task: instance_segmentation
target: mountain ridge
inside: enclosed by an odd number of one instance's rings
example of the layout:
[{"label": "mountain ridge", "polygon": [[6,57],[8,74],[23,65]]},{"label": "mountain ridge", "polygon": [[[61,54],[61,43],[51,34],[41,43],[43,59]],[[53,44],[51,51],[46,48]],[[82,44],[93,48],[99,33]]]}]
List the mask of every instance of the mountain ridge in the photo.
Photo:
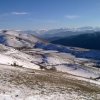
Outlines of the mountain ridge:
[{"label": "mountain ridge", "polygon": [[88,33],[77,35],[72,36],[63,38],[53,41],[52,42],[52,43],[57,44],[65,45],[66,46],[79,47],[83,48],[92,49],[100,50],[100,45],[99,47],[100,39],[100,32],[95,32],[90,34]]}]

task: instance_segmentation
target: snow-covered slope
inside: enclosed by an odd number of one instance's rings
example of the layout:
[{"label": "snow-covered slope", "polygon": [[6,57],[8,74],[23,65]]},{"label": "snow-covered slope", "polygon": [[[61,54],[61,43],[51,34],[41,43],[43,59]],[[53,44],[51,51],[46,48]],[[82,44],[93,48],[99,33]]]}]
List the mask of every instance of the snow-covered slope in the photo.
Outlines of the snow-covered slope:
[{"label": "snow-covered slope", "polygon": [[14,66],[14,64],[19,65],[16,67],[23,67],[33,69],[38,69],[41,68],[37,65],[33,63],[31,63],[32,57],[32,56],[26,54],[14,49],[10,47],[6,47],[2,45],[0,45],[0,64],[12,66]]},{"label": "snow-covered slope", "polygon": [[36,44],[34,43],[41,42],[45,42],[43,40],[38,38],[35,36],[31,34],[28,34],[22,33],[19,31],[6,30],[2,30],[4,31],[1,31],[0,36],[0,43],[1,43],[7,46],[16,47],[28,47],[26,48],[31,47],[31,48]]},{"label": "snow-covered slope", "polygon": [[[100,72],[98,70],[98,66],[100,66],[100,60],[99,62],[100,57],[100,53],[99,51],[95,51],[78,48],[67,47],[56,45],[52,45],[54,44],[47,43],[40,39],[30,34],[23,34],[17,31],[3,31],[0,35],[0,39],[3,40],[5,40],[0,43],[7,45],[6,46],[2,45],[0,47],[0,64],[2,64],[11,65],[15,63],[20,66],[33,69],[39,69],[40,71],[41,66],[46,69],[51,69],[55,67],[58,70],[56,71],[66,72],[71,74],[88,78],[93,77],[91,78],[96,78],[100,76]],[[15,47],[20,48],[18,47],[23,47],[23,49],[21,48],[17,50],[16,49]],[[96,67],[97,65],[97,69]]]},{"label": "snow-covered slope", "polygon": [[[95,78],[99,77],[100,73],[98,69],[99,68],[93,67],[97,62],[87,59],[84,59],[78,58],[73,55],[68,53],[64,53],[55,51],[47,50],[46,51],[41,49],[24,49],[20,51],[14,49],[10,47],[6,47],[2,45],[0,45],[0,64],[18,67],[23,67],[32,69],[36,69],[41,70],[41,66],[46,70],[51,70],[52,68],[56,68],[57,71],[70,73],[71,74],[84,77],[88,78],[93,77],[91,78]],[[17,65],[14,65],[15,64]]]},{"label": "snow-covered slope", "polygon": [[15,67],[4,65],[0,65],[0,100],[100,100],[100,89],[99,82],[93,80],[81,78],[81,77],[72,76],[72,75],[65,73],[60,73],[44,71],[32,70]]},{"label": "snow-covered slope", "polygon": [[85,49],[73,47],[66,47],[59,45],[54,45],[50,43],[46,43],[46,42],[30,34],[26,34],[14,31],[4,31],[0,33],[0,85],[0,95],[1,99],[0,100],[48,100],[58,100],[59,98],[62,100],[94,100],[97,96],[93,93],[99,93],[100,95],[99,89],[100,91],[100,51]]},{"label": "snow-covered slope", "polygon": [[40,43],[36,43],[34,47],[36,48],[40,48],[46,50],[54,50],[59,52],[68,53],[69,53],[79,58],[86,58],[96,60],[100,60],[100,51],[98,50],[84,49],[85,48],[71,47],[67,46],[57,45],[49,43],[48,44]]}]

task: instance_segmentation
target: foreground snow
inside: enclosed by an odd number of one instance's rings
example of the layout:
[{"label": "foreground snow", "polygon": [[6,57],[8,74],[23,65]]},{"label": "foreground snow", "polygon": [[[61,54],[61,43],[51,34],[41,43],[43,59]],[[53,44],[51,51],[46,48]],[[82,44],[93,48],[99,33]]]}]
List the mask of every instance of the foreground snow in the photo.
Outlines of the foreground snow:
[{"label": "foreground snow", "polygon": [[67,100],[65,99],[70,100],[79,100],[77,99],[82,100],[91,100],[91,98],[86,99],[88,98],[82,96],[78,97],[78,94],[74,93],[72,95],[68,94],[61,94],[55,93],[57,94],[54,94],[46,96],[40,95],[31,96],[21,99],[23,98],[18,98],[8,95],[0,94],[0,96],[1,100]]},{"label": "foreground snow", "polygon": [[[100,91],[100,85],[98,85],[94,83],[87,81],[84,79],[83,81],[79,79],[79,77],[74,76],[70,74],[61,73],[51,72],[42,71],[32,70],[24,68],[20,68],[9,66],[4,65],[0,65],[0,100],[96,100],[98,97],[98,100],[100,99],[99,97]],[[87,85],[88,84],[90,85]]]}]

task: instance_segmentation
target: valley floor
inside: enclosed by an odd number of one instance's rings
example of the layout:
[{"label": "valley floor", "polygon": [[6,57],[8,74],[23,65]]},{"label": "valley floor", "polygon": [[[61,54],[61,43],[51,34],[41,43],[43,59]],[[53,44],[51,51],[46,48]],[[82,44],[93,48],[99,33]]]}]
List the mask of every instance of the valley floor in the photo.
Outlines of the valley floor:
[{"label": "valley floor", "polygon": [[45,71],[41,70],[37,70],[29,69],[21,67],[16,67],[5,65],[0,65],[0,100],[100,100],[100,83],[97,81],[80,77],[72,75],[67,73],[57,72]]}]

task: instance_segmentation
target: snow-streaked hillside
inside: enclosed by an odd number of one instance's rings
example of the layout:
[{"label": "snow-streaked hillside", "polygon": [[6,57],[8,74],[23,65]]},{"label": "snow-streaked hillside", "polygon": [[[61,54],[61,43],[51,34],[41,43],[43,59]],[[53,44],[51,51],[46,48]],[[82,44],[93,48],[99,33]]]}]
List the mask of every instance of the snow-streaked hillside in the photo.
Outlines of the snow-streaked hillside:
[{"label": "snow-streaked hillside", "polygon": [[32,56],[26,54],[12,48],[3,46],[4,45],[0,45],[0,64],[7,65],[13,65],[15,63],[20,66],[27,68],[35,69],[39,69],[39,66],[34,64],[35,63],[31,63],[32,57]]},{"label": "snow-streaked hillside", "polygon": [[[21,32],[19,31],[8,31],[4,30],[6,31],[2,31],[0,35],[0,41],[4,41],[0,43],[5,44],[0,46],[0,52],[1,50],[0,57],[0,63],[3,64],[10,65],[16,63],[20,66],[22,66],[28,68],[36,69],[40,69],[41,66],[47,68],[45,69],[50,69],[53,67],[55,67],[57,70],[58,71],[70,73],[74,75],[82,76],[83,77],[89,78],[91,77],[96,78],[100,76],[100,74],[98,70],[98,67],[96,68],[97,65],[99,65],[100,61],[99,62],[100,56],[100,52],[98,51],[88,50],[80,48],[65,47],[63,46],[55,45],[48,43],[47,43],[40,39],[30,34],[19,33]],[[21,50],[19,51],[18,47]],[[24,47],[22,48],[19,47]],[[17,46],[17,50],[16,48]],[[5,45],[7,46],[4,46]]]},{"label": "snow-streaked hillside", "polygon": [[20,51],[14,49],[10,47],[6,47],[1,45],[0,48],[1,48],[0,57],[0,64],[11,65],[13,65],[15,63],[19,66],[32,69],[36,69],[40,70],[41,65],[43,67],[44,67],[49,70],[50,69],[53,67],[54,67],[58,70],[57,71],[65,72],[75,75],[84,77],[88,78],[93,77],[91,78],[95,78],[99,77],[100,73],[98,70],[98,68],[95,68],[92,66],[96,64],[95,60],[93,63],[92,60],[87,59],[83,59],[77,58],[73,55],[68,53],[60,53],[56,51],[57,52],[53,51],[47,50],[46,51],[41,49],[24,49]]},{"label": "snow-streaked hillside", "polygon": [[[95,100],[94,98],[98,97],[92,93],[100,94],[100,92],[98,92],[100,88],[100,51],[91,50],[87,49],[72,47],[66,47],[59,45],[55,45],[50,43],[46,43],[45,41],[38,38],[30,34],[27,34],[21,33],[17,31],[4,31],[0,33],[0,74],[1,72],[0,79],[0,96],[3,98],[0,100],[8,100],[7,97],[10,100],[55,100],[53,99],[58,100],[58,98],[61,98],[61,100],[91,100]],[[88,92],[93,91],[90,93]],[[88,86],[86,85],[89,84]]]},{"label": "snow-streaked hillside", "polygon": [[90,82],[91,80],[86,81],[79,77],[73,76],[69,74],[65,73],[61,73],[44,71],[32,70],[15,67],[4,65],[0,65],[0,100],[95,100],[100,99],[100,89],[99,85],[92,83],[97,81]]},{"label": "snow-streaked hillside", "polygon": [[69,53],[79,58],[84,58],[96,60],[100,60],[100,51],[98,50],[84,49],[85,48],[71,47],[66,46],[51,44],[52,43],[47,44],[41,43],[36,43],[34,47],[36,48],[40,48],[46,50],[54,50],[59,52],[68,53]]},{"label": "snow-streaked hillside", "polygon": [[[55,67],[57,70],[58,71],[70,73],[74,75],[76,75],[89,78],[91,77],[96,78],[100,76],[100,74],[98,70],[98,68],[96,68],[96,64],[97,66],[99,62],[100,63],[99,59],[100,57],[100,53],[99,51],[95,51],[78,48],[67,47],[56,45],[52,45],[54,44],[47,43],[40,39],[30,34],[27,34],[21,33],[17,31],[5,31],[7,30],[3,31],[2,32],[0,35],[0,41],[4,41],[1,43],[6,45],[7,46],[1,45],[0,48],[0,52],[1,50],[0,57],[0,63],[3,64],[10,65],[16,63],[20,66],[27,67],[25,68],[39,69],[39,71],[41,66],[47,68],[45,69],[50,69],[53,67]],[[20,48],[20,52],[19,49],[17,51],[15,47]],[[23,49],[21,48],[19,47],[23,47]]]},{"label": "snow-streaked hillside", "polygon": [[31,34],[22,33],[19,31],[6,30],[2,30],[4,31],[1,31],[0,36],[0,43],[1,43],[7,46],[16,47],[27,47],[27,48],[31,47],[31,48],[36,44],[34,43],[41,42],[45,42],[43,40],[38,38],[35,36]]}]

